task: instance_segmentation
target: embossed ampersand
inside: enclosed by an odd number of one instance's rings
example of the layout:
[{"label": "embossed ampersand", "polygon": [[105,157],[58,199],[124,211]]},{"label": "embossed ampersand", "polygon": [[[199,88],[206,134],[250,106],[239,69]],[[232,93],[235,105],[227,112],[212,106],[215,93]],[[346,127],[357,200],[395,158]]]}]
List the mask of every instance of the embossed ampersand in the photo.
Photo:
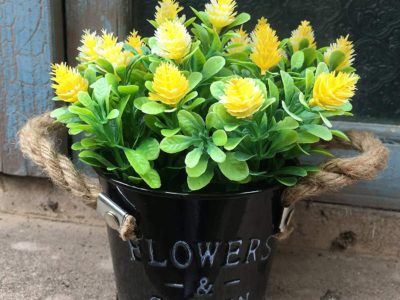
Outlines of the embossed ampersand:
[{"label": "embossed ampersand", "polygon": [[197,290],[197,295],[201,296],[204,295],[208,295],[212,294],[212,290],[213,286],[211,283],[210,284],[208,278],[204,277],[203,276],[200,280],[198,289]]}]

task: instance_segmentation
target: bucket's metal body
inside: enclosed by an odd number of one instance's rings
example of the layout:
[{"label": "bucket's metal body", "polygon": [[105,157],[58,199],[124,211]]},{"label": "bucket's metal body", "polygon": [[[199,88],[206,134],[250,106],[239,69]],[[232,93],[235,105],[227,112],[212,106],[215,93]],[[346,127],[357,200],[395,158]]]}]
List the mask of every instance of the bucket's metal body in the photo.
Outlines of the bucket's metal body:
[{"label": "bucket's metal body", "polygon": [[139,241],[123,242],[117,232],[109,227],[108,232],[119,300],[200,299],[252,299],[257,300],[264,299],[274,246],[274,235],[278,230],[281,221],[282,209],[280,202],[281,188],[275,187],[264,190],[233,194],[188,194],[154,191],[138,188],[104,177],[100,179],[105,195],[129,214],[133,215],[137,220]]}]

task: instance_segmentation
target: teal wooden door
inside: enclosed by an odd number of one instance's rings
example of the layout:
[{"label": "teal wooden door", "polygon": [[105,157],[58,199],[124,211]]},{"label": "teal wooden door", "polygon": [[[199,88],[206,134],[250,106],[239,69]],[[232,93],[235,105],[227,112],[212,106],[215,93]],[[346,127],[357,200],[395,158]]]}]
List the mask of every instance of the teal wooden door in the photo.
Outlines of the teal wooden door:
[{"label": "teal wooden door", "polygon": [[[50,79],[50,64],[54,62],[68,61],[69,65],[75,65],[76,52],[83,29],[101,30],[103,28],[114,32],[123,39],[131,28],[131,0],[98,0],[94,1],[78,0],[1,0],[0,5],[0,127],[0,173],[24,176],[42,176],[41,171],[28,161],[24,159],[18,148],[17,135],[18,131],[25,123],[31,117],[52,109],[58,104],[50,100],[53,96]],[[67,136],[59,136],[59,142],[65,141]]]},{"label": "teal wooden door", "polygon": [[64,56],[64,40],[62,26],[62,4],[60,0],[33,0],[29,1],[19,0],[12,1],[0,1],[0,125],[0,172],[16,175],[38,175],[42,173],[30,163],[24,159],[18,149],[17,138],[17,133],[19,129],[31,116],[39,114],[54,107],[54,103],[50,100],[52,96],[50,85],[50,62],[62,60]]}]

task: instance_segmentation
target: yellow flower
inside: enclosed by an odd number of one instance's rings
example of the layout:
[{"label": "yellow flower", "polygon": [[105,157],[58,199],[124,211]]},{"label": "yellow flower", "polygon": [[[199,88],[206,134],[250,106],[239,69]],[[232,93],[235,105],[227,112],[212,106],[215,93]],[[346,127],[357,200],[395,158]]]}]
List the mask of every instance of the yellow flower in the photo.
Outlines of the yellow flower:
[{"label": "yellow flower", "polygon": [[136,50],[140,56],[143,52],[141,48],[141,47],[143,44],[141,37],[136,30],[135,30],[131,32],[127,39],[126,43]]},{"label": "yellow flower", "polygon": [[158,2],[158,6],[156,8],[155,20],[158,26],[160,26],[163,22],[168,21],[172,21],[178,19],[178,13],[184,9],[178,4],[180,3],[175,2],[175,0],[163,0]]},{"label": "yellow flower", "polygon": [[51,74],[53,77],[51,78],[53,82],[52,88],[55,89],[55,93],[60,100],[67,102],[75,102],[78,100],[77,96],[80,91],[88,91],[88,84],[87,80],[82,77],[77,70],[68,66],[64,63],[60,64],[53,64]]},{"label": "yellow flower", "polygon": [[149,92],[149,99],[155,101],[159,101],[165,104],[172,106],[176,106],[182,98],[186,95],[189,90],[189,83],[187,79],[179,69],[174,65],[170,63],[162,62],[157,68],[154,75],[152,85],[152,90],[155,92]]},{"label": "yellow flower", "polygon": [[127,55],[123,54],[123,43],[118,43],[117,41],[117,37],[114,37],[113,33],[109,33],[103,29],[102,34],[102,35],[100,39],[100,51],[101,57],[111,63],[114,67],[119,65],[126,64],[127,60],[130,55]]},{"label": "yellow flower", "polygon": [[281,51],[279,49],[279,41],[275,31],[270,26],[265,18],[260,18],[255,28],[251,35],[252,39],[252,52],[250,56],[251,60],[260,68],[262,75],[265,75],[268,70],[278,64],[282,57]]},{"label": "yellow flower", "polygon": [[237,44],[238,45],[231,48],[228,49],[228,52],[233,53],[243,52],[250,43],[250,39],[248,34],[241,26],[241,28],[234,31],[239,36],[233,37],[231,38],[229,44],[228,42],[228,46]]},{"label": "yellow flower", "polygon": [[234,22],[236,14],[235,9],[237,4],[235,0],[210,0],[212,2],[205,5],[205,11],[211,24],[212,24],[216,31],[219,32],[222,28],[227,26]]},{"label": "yellow flower", "polygon": [[78,49],[80,52],[78,58],[81,62],[88,63],[93,62],[100,58],[104,59],[111,63],[114,67],[118,65],[124,64],[124,65],[128,63],[133,54],[123,50],[123,43],[118,42],[117,38],[113,34],[106,31],[102,29],[102,36],[98,36],[95,32],[91,33],[90,31],[84,31],[81,41],[82,45]]},{"label": "yellow flower", "polygon": [[310,47],[315,49],[316,47],[314,32],[311,25],[309,21],[303,20],[296,30],[292,31],[291,37],[290,40],[294,52],[300,50],[300,46],[301,44],[303,49],[304,48]]},{"label": "yellow flower", "polygon": [[359,75],[340,72],[332,72],[330,73],[323,73],[318,76],[315,83],[313,90],[313,98],[309,102],[310,106],[319,106],[327,110],[334,110],[335,107],[339,107],[345,104],[348,100],[354,96],[356,88],[356,84],[359,79]]},{"label": "yellow flower", "polygon": [[349,36],[348,35],[345,37],[341,36],[340,38],[336,40],[336,43],[331,44],[324,54],[324,58],[325,62],[329,65],[329,61],[332,53],[335,51],[340,51],[345,54],[344,55],[344,60],[337,66],[335,70],[338,71],[344,70],[343,69],[351,66],[354,60],[354,56],[355,56],[352,42],[348,40]]},{"label": "yellow flower", "polygon": [[254,79],[237,77],[229,80],[226,85],[224,90],[224,94],[221,98],[220,101],[224,106],[229,114],[238,118],[244,118],[251,117],[254,113],[258,111],[264,102],[264,95],[262,91],[255,81]]},{"label": "yellow flower", "polygon": [[156,54],[164,58],[176,60],[177,62],[181,61],[183,57],[189,53],[191,45],[191,38],[186,28],[183,24],[176,20],[174,21],[167,21],[162,24],[156,31],[155,35],[157,43],[157,49],[155,49]]},{"label": "yellow flower", "polygon": [[99,57],[100,59],[99,38],[95,32],[91,32],[88,30],[84,30],[84,34],[82,35],[81,42],[82,46],[78,47],[78,51],[80,52],[78,58],[81,62],[89,62],[96,61]]}]

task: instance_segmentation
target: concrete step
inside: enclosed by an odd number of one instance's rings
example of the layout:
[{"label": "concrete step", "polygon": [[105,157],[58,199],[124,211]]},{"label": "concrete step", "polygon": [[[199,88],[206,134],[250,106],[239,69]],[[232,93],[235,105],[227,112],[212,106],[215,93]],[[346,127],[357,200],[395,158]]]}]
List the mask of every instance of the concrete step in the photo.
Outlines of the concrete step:
[{"label": "concrete step", "polygon": [[[0,270],[0,300],[36,299],[53,300],[114,299],[116,294],[105,226],[46,220],[40,218],[0,213]],[[358,300],[398,300],[400,293],[400,264],[397,258],[381,257],[355,254],[344,251],[330,251],[292,248],[286,244],[280,244],[274,260],[266,299],[279,300],[307,300],[317,299],[326,300],[351,299]]]},{"label": "concrete step", "polygon": [[[38,299],[53,300],[92,299],[114,299],[116,293],[104,222],[95,213],[69,194],[56,188],[47,179],[5,176],[0,176],[0,300]],[[396,212],[326,204],[314,202],[297,204],[294,220],[295,230],[289,239],[280,243],[275,257],[267,295],[269,299],[277,300],[298,299],[310,300],[314,299],[331,300],[345,299],[380,300],[400,299],[400,213]]]}]

